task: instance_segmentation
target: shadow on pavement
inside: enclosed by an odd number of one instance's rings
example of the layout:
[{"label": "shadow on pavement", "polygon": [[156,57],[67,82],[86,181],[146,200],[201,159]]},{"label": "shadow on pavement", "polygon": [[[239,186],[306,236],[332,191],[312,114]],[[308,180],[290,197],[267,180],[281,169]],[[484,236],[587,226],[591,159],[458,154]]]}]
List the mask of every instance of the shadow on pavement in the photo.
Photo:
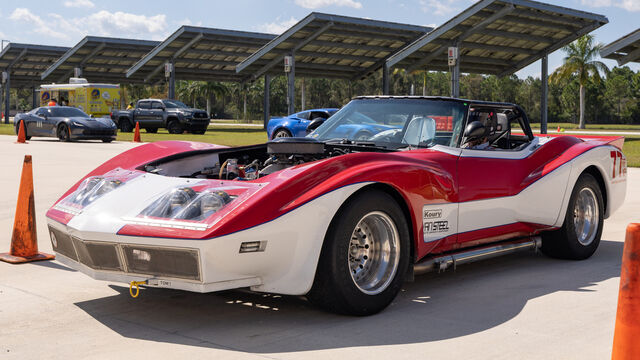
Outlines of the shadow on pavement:
[{"label": "shadow on pavement", "polygon": [[31,264],[41,266],[58,270],[62,270],[72,272],[77,272],[77,270],[68,267],[57,262],[51,261],[36,261],[38,262],[34,262]]},{"label": "shadow on pavement", "polygon": [[420,343],[459,337],[483,331],[503,323],[517,316],[529,300],[560,291],[593,291],[588,288],[598,282],[619,276],[623,242],[603,241],[593,258],[583,261],[567,261],[548,258],[540,254],[522,253],[459,267],[456,271],[417,277],[415,282],[406,284],[392,305],[380,314],[368,317],[346,317],[323,312],[315,308],[301,297],[285,296],[238,291],[202,294],[163,289],[143,289],[138,299],[130,298],[127,286],[109,285],[119,293],[109,297],[76,303],[78,307],[117,333],[128,338],[259,353],[276,353],[364,346]]}]

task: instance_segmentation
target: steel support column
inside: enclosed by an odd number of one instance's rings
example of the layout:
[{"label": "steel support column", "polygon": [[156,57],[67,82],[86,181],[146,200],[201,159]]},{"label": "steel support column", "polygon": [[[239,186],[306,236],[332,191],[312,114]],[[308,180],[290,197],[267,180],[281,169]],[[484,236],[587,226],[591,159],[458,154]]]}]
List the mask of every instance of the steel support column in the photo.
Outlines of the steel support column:
[{"label": "steel support column", "polygon": [[8,68],[7,73],[7,77],[5,85],[5,124],[9,124],[10,106],[10,71]]},{"label": "steel support column", "polygon": [[456,61],[455,65],[451,67],[451,96],[457,99],[460,95],[460,59],[459,57]]},{"label": "steel support column", "polygon": [[302,78],[301,81],[301,111],[303,111],[306,109],[305,98],[305,78]]},{"label": "steel support column", "polygon": [[171,69],[169,77],[169,81],[168,98],[171,99],[175,100],[176,99],[175,92],[175,63],[172,59],[170,62],[171,66]]},{"label": "steel support column", "polygon": [[263,129],[265,129],[266,131],[267,126],[270,116],[270,84],[271,80],[270,75],[264,75],[264,97],[263,112],[264,116],[263,121]]},{"label": "steel support column", "polygon": [[383,64],[382,71],[382,89],[383,95],[389,95],[389,69],[386,62]]},{"label": "steel support column", "polygon": [[289,115],[295,113],[295,54],[291,53],[291,71],[287,74],[288,78],[288,86],[287,97],[288,113]]},{"label": "steel support column", "polygon": [[38,107],[36,86],[32,86],[32,108],[34,108]]},{"label": "steel support column", "polygon": [[547,134],[548,109],[548,55],[545,55],[541,61],[542,66],[541,73],[541,125],[540,130],[541,134]]},{"label": "steel support column", "polygon": [[[0,114],[4,114],[4,103],[3,99],[4,91],[4,84],[1,84],[0,82]],[[0,123],[2,120],[2,116],[0,116]]]}]

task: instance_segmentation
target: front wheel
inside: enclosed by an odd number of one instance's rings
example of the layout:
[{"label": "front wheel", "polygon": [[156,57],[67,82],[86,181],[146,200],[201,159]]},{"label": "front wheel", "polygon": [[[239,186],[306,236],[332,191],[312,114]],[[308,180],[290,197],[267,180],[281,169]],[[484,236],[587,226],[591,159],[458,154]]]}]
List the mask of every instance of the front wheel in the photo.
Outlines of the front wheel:
[{"label": "front wheel", "polygon": [[194,134],[202,135],[205,134],[206,130],[196,130],[198,131],[193,131],[193,135]]},{"label": "front wheel", "polygon": [[307,295],[311,302],[329,311],[358,316],[375,314],[387,307],[399,292],[409,265],[410,256],[410,237],[407,223],[402,210],[395,200],[386,193],[378,191],[365,191],[352,198],[335,216],[325,238],[312,289]]},{"label": "front wheel", "polygon": [[158,132],[158,128],[147,128],[144,130],[148,133],[156,133]]},{"label": "front wheel", "polygon": [[67,142],[71,141],[69,129],[67,125],[63,123],[58,126],[57,131],[57,135],[59,140],[63,142]]},{"label": "front wheel", "polygon": [[284,129],[278,129],[273,136],[273,139],[279,138],[292,137],[291,133],[288,130]]},{"label": "front wheel", "polygon": [[604,206],[602,192],[596,179],[590,174],[584,173],[578,179],[571,195],[562,228],[552,232],[542,234],[542,252],[549,256],[557,258],[579,260],[588,258],[596,251],[601,238],[604,216]]},{"label": "front wheel", "polygon": [[110,143],[114,140],[112,139],[110,139],[110,138],[108,139],[101,139],[103,143]]},{"label": "front wheel", "polygon": [[168,132],[171,134],[182,134],[184,131],[179,121],[175,120],[172,120],[168,123],[167,128]]}]

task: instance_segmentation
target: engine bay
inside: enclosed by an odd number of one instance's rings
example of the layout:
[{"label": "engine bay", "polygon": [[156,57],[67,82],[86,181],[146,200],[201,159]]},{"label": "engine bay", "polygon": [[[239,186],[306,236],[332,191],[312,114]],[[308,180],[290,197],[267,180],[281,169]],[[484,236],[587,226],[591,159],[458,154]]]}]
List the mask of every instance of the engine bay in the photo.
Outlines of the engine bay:
[{"label": "engine bay", "polygon": [[222,149],[215,149],[179,154],[158,160],[143,166],[143,170],[150,173],[166,176],[207,179],[236,180],[255,180],[286,168],[314,161],[356,152],[391,152],[396,151],[375,146],[371,143],[360,143],[348,141],[337,143],[323,143],[310,138],[281,138],[264,144]]}]

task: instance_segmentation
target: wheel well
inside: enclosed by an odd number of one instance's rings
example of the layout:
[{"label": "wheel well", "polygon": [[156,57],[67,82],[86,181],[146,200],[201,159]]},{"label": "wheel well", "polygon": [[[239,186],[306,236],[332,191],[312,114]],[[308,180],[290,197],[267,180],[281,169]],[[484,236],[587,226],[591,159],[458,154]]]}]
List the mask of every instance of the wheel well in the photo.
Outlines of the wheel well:
[{"label": "wheel well", "polygon": [[281,126],[275,129],[274,130],[272,134],[274,134],[271,136],[274,136],[278,131],[283,130],[290,134],[290,135],[292,134],[290,130],[289,130],[285,127],[283,126]]},{"label": "wheel well", "polygon": [[604,212],[606,215],[607,207],[607,202],[608,196],[606,187],[603,175],[597,167],[593,165],[592,165],[588,167],[581,173],[587,173],[593,176],[596,180],[600,188],[603,198],[604,208]]},{"label": "wheel well", "polygon": [[168,117],[167,120],[167,124],[168,124],[172,121],[178,121],[179,123],[179,119],[177,117],[171,116],[173,117]]},{"label": "wheel well", "polygon": [[410,238],[410,247],[411,251],[410,258],[412,264],[415,260],[415,255],[416,251],[415,246],[415,237],[411,213],[408,206],[406,202],[402,196],[396,189],[391,186],[387,184],[381,183],[374,183],[364,187],[360,189],[354,193],[344,202],[342,206],[348,203],[350,199],[364,191],[376,190],[381,191],[391,196],[395,200],[402,210],[408,225],[408,227]]},{"label": "wheel well", "polygon": [[126,117],[122,116],[124,117],[119,117],[119,123],[124,120],[125,121],[131,122],[129,121],[131,120],[127,117]]}]

